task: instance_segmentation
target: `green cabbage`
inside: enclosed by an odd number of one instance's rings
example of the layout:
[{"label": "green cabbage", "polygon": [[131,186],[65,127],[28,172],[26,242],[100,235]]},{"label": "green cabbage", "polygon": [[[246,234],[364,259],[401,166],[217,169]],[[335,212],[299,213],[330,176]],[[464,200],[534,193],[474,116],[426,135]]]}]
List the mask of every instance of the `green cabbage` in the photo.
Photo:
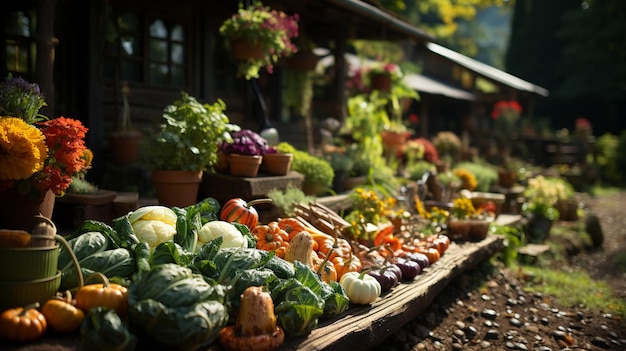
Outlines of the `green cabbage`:
[{"label": "green cabbage", "polygon": [[191,269],[171,263],[166,263],[155,266],[149,271],[140,272],[129,288],[129,300],[130,310],[129,317],[131,324],[148,337],[158,343],[166,345],[172,349],[185,350],[196,350],[208,347],[217,337],[220,329],[225,326],[228,320],[228,313],[225,304],[225,288],[213,281],[205,280],[201,274],[193,273]]}]

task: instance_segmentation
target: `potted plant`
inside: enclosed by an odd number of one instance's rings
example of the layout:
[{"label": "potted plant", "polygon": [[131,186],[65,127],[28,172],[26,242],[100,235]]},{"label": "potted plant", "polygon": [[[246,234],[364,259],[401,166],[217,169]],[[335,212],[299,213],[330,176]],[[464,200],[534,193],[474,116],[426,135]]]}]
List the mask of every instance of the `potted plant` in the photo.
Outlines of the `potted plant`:
[{"label": "potted plant", "polygon": [[90,167],[93,155],[85,144],[85,137],[88,130],[80,121],[64,117],[50,119],[40,114],[40,109],[46,104],[38,85],[10,75],[0,85],[0,151],[0,158],[2,165],[0,169],[0,223],[7,229],[30,230],[33,226],[36,215],[41,214],[48,218],[52,218],[55,196],[63,196],[71,183],[71,177],[85,172]]},{"label": "potted plant", "polygon": [[[260,69],[265,67],[268,72],[272,73],[274,64],[282,57],[287,57],[295,53],[297,49],[291,38],[298,37],[298,13],[290,16],[281,11],[273,10],[259,2],[247,7],[240,3],[238,12],[223,22],[219,30],[221,35],[228,40],[224,43],[238,62],[238,76],[242,76],[247,79],[258,78]],[[255,52],[248,55],[249,48]]]},{"label": "potted plant", "polygon": [[[240,130],[239,126],[230,123],[228,116],[224,113],[226,106],[224,102],[220,100],[211,105],[201,103],[194,97],[183,91],[180,99],[165,107],[163,115],[163,123],[155,135],[144,140],[144,150],[141,155],[152,170],[152,178],[159,202],[165,205],[183,207],[196,203],[198,188],[204,171],[211,169],[218,160],[218,145],[232,140],[230,133]],[[182,187],[189,188],[186,194],[181,193]]]},{"label": "potted plant", "polygon": [[562,196],[561,191],[555,182],[552,178],[539,175],[528,180],[528,184],[523,194],[525,201],[522,207],[522,212],[529,217],[528,226],[528,241],[534,243],[542,243],[549,235],[551,227],[554,221],[558,220],[560,215],[558,209],[554,206]]},{"label": "potted plant", "polygon": [[302,189],[306,195],[315,196],[320,194],[331,186],[334,176],[334,172],[330,164],[326,160],[297,149],[288,143],[282,142],[276,146],[277,151],[284,153],[293,153],[292,170],[301,173],[304,177]]},{"label": "potted plant", "polygon": [[[454,162],[458,160],[461,154],[462,148],[462,144],[460,139],[454,132],[450,131],[439,131],[435,137],[432,142],[438,153],[444,160],[444,162],[450,163]],[[450,165],[446,166],[449,168]]]},{"label": "potted plant", "polygon": [[477,212],[469,198],[463,196],[459,196],[453,200],[452,206],[450,211],[450,215],[448,219],[448,230],[451,239],[464,241],[470,239],[470,233],[472,226],[471,218]]},{"label": "potted plant", "polygon": [[137,160],[140,144],[143,138],[143,134],[140,130],[133,127],[132,123],[128,98],[130,94],[130,89],[127,82],[125,80],[122,85],[122,104],[123,104],[121,116],[117,129],[110,133],[108,139],[112,155],[113,161],[119,164],[129,164]]},{"label": "potted plant", "polygon": [[269,147],[268,142],[258,134],[248,129],[242,129],[231,134],[233,140],[220,144],[220,149],[224,154],[228,155],[229,171],[231,175],[243,177],[256,177],[263,159],[263,155],[268,151]]}]

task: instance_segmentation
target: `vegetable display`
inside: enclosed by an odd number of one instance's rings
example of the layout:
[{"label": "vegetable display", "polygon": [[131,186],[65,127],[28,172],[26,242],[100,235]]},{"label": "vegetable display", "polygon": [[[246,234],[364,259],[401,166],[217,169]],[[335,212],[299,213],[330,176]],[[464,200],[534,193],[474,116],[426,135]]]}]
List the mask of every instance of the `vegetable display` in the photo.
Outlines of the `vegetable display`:
[{"label": "vegetable display", "polygon": [[[57,267],[61,272],[61,291],[67,291],[48,300],[39,311],[37,306],[8,310],[0,318],[0,337],[16,341],[29,341],[40,337],[49,328],[61,333],[80,332],[84,350],[134,350],[138,341],[130,330],[158,345],[175,350],[204,350],[218,340],[226,350],[272,350],[280,346],[286,337],[308,335],[321,321],[341,315],[352,305],[370,305],[397,285],[412,281],[441,257],[451,244],[448,236],[440,234],[424,237],[398,236],[391,225],[369,226],[372,242],[360,242],[344,235],[351,224],[321,204],[298,205],[297,215],[259,224],[254,201],[247,202],[238,198],[226,202],[222,208],[214,198],[206,198],[196,204],[184,208],[157,206],[142,207],[112,221],[111,225],[87,219],[73,232],[67,236],[68,248],[60,247]],[[80,285],[69,249],[77,257],[84,280]]]}]

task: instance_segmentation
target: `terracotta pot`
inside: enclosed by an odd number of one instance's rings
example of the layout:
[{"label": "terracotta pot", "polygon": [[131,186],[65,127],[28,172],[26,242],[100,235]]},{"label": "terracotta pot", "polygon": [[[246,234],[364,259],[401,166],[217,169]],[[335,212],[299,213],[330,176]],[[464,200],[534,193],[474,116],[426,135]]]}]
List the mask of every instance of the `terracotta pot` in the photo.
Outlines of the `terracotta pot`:
[{"label": "terracotta pot", "polygon": [[228,162],[229,156],[225,153],[221,151],[217,153],[217,161],[213,166],[215,171],[219,173],[229,173],[229,160]]},{"label": "terracotta pot", "polygon": [[250,41],[243,39],[230,40],[231,52],[234,59],[241,61],[252,59],[260,59],[265,55],[265,51],[263,47],[263,43],[251,43]]},{"label": "terracotta pot", "polygon": [[263,159],[263,156],[257,155],[249,155],[229,154],[229,168],[231,176],[244,177],[256,177]]},{"label": "terracotta pot", "polygon": [[276,153],[272,154],[264,154],[261,165],[261,169],[268,174],[278,176],[282,176],[288,174],[290,170],[291,165],[293,158],[293,154],[289,153]]},{"label": "terracotta pot", "polygon": [[123,165],[130,164],[136,161],[138,157],[141,142],[144,137],[140,134],[131,134],[129,135],[109,136],[109,144],[113,161],[117,164]]},{"label": "terracotta pot", "polygon": [[371,83],[370,85],[372,89],[386,92],[390,92],[392,83],[391,81],[391,77],[389,74],[383,73],[379,73],[381,74],[374,74],[370,76]]},{"label": "terracotta pot", "polygon": [[350,190],[354,188],[359,185],[363,184],[366,182],[367,178],[366,176],[359,176],[355,177],[346,177],[343,186],[344,191],[345,190]]},{"label": "terracotta pot", "polygon": [[39,214],[47,218],[52,218],[56,196],[50,189],[44,193],[37,199],[30,199],[29,197],[18,194],[14,188],[8,190],[0,192],[0,224],[3,229],[12,229],[30,231],[38,221],[36,217]]},{"label": "terracotta pot", "polygon": [[490,226],[491,222],[486,220],[471,220],[471,224],[470,231],[468,236],[470,241],[480,241],[486,238],[489,231]]},{"label": "terracotta pot", "polygon": [[449,219],[447,224],[448,226],[448,234],[450,239],[460,241],[466,241],[470,239],[469,235],[471,228],[471,221],[469,220]]},{"label": "terracotta pot", "polygon": [[299,71],[311,71],[315,69],[320,58],[312,52],[308,51],[300,52],[300,51],[295,54],[287,59],[287,66],[292,69]]},{"label": "terracotta pot", "polygon": [[498,169],[498,185],[499,185],[505,188],[512,188],[515,184],[517,180],[517,174],[513,171],[512,171],[505,169]]},{"label": "terracotta pot", "polygon": [[197,203],[197,199],[199,187],[202,177],[203,171],[160,170],[154,170],[152,173],[152,181],[156,191],[157,198],[160,204],[171,207],[185,207]]}]

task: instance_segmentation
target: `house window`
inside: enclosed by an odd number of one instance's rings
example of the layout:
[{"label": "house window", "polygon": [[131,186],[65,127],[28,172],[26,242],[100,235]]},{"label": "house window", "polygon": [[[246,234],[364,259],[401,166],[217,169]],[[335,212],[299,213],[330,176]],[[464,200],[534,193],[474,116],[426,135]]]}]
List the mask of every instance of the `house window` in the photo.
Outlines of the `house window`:
[{"label": "house window", "polygon": [[161,86],[165,87],[186,88],[190,85],[189,78],[189,63],[187,46],[189,41],[185,24],[161,18],[152,18],[129,12],[125,12],[119,16],[117,23],[117,45],[109,46],[107,63],[104,72],[104,77],[114,77],[119,74],[119,79],[153,87]]},{"label": "house window", "polygon": [[6,65],[6,71],[23,77],[31,80],[34,76],[36,61],[36,43],[33,35],[35,32],[35,20],[34,11],[15,11],[9,16],[9,20],[6,26],[6,41],[5,45]]}]

